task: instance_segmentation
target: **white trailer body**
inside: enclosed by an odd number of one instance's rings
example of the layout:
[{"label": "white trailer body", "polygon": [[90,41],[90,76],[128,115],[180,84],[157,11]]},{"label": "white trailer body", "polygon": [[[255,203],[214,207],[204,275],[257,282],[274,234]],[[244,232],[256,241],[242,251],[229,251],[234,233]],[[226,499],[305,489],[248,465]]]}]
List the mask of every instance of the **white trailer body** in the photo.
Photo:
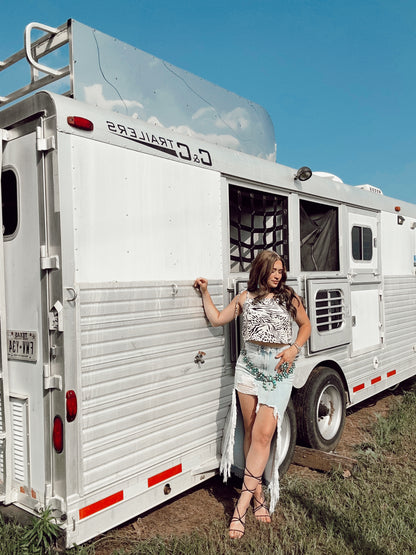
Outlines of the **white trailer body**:
[{"label": "white trailer body", "polygon": [[[214,475],[218,470],[223,430],[230,402],[239,337],[237,326],[213,329],[205,320],[199,295],[192,287],[195,276],[206,275],[216,305],[222,307],[247,282],[249,262],[262,248],[274,248],[287,259],[289,283],[304,297],[313,327],[312,336],[297,363],[294,397],[300,435],[311,445],[331,449],[341,435],[346,406],[359,402],[416,374],[416,345],[415,206],[316,175],[304,182],[295,179],[295,170],[258,157],[186,135],[57,94],[40,92],[0,112],[2,145],[1,184],[4,239],[0,252],[1,361],[1,500],[35,512],[51,505],[66,535],[67,546],[78,544],[159,504]],[[290,457],[295,435],[292,415],[285,418],[283,458]]]}]

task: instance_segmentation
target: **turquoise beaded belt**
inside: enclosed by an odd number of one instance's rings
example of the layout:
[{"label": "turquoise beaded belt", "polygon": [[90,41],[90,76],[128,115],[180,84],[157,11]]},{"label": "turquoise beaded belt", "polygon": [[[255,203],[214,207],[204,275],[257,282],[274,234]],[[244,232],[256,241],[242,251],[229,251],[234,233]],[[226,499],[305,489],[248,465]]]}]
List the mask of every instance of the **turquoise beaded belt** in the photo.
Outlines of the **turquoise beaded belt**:
[{"label": "turquoise beaded belt", "polygon": [[255,379],[261,382],[264,389],[266,390],[273,391],[276,387],[278,382],[280,382],[289,377],[291,373],[293,373],[295,367],[295,363],[292,364],[289,370],[288,367],[288,363],[284,362],[280,367],[280,371],[275,370],[273,375],[268,375],[260,371],[250,360],[247,355],[247,351],[244,349],[241,350],[241,355],[249,373],[253,375]]}]

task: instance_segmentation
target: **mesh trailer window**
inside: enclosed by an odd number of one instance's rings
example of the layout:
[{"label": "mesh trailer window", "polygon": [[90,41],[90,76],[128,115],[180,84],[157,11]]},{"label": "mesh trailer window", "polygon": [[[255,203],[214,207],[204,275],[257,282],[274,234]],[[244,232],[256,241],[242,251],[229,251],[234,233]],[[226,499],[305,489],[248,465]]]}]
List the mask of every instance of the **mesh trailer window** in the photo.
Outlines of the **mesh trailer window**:
[{"label": "mesh trailer window", "polygon": [[230,250],[231,272],[238,272],[248,271],[250,265],[260,250],[273,250],[283,257],[287,268],[289,269],[288,244],[288,216],[287,197],[256,190],[230,185],[229,194],[230,240]]}]

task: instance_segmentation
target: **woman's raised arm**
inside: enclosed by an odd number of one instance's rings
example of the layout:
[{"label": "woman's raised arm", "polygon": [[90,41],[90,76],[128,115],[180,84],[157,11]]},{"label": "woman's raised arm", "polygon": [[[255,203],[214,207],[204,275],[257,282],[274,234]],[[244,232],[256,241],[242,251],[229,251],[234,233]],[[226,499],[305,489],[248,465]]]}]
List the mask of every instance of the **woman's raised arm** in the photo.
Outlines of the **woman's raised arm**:
[{"label": "woman's raised arm", "polygon": [[235,296],[227,307],[220,311],[216,308],[208,291],[208,281],[204,278],[201,277],[196,279],[193,286],[200,291],[206,316],[213,327],[217,327],[222,326],[232,321],[241,311],[241,306],[239,302],[239,295]]}]

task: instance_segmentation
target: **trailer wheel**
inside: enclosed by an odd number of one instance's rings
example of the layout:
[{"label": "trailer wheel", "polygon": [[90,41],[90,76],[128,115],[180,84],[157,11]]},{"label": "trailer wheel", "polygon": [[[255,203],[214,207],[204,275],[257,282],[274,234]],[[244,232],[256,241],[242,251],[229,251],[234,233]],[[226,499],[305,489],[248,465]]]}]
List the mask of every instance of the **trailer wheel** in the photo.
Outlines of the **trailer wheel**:
[{"label": "trailer wheel", "polygon": [[301,443],[312,448],[327,451],[335,449],[341,438],[345,422],[346,405],[345,400],[345,392],[343,382],[336,371],[327,367],[317,367],[313,371],[304,387],[296,392],[296,408],[299,438]]},{"label": "trailer wheel", "polygon": [[281,430],[280,447],[279,458],[278,462],[279,466],[279,476],[282,477],[288,469],[292,461],[297,437],[297,433],[296,412],[292,400],[290,399],[283,418]]}]

